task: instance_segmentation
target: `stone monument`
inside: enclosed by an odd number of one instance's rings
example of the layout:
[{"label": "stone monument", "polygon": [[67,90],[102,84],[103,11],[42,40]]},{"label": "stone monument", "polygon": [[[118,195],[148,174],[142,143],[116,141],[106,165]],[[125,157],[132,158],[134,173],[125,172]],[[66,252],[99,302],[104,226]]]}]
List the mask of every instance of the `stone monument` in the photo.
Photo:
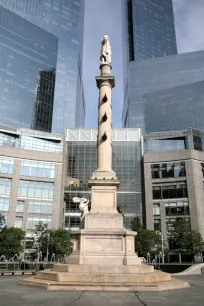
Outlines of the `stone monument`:
[{"label": "stone monument", "polygon": [[71,255],[66,258],[66,264],[55,264],[52,270],[39,271],[36,276],[21,281],[22,284],[26,284],[43,286],[50,290],[58,290],[81,289],[83,288],[95,290],[99,289],[116,290],[116,289],[123,290],[150,289],[150,284],[152,289],[157,290],[189,286],[187,283],[175,280],[171,280],[170,274],[159,272],[154,272],[154,267],[142,263],[135,253],[135,242],[136,232],[131,231],[123,228],[123,216],[117,211],[117,190],[120,183],[115,173],[112,169],[112,89],[115,85],[115,78],[111,74],[111,49],[109,39],[106,34],[102,39],[102,43],[100,61],[100,67],[101,75],[96,78],[96,82],[99,89],[98,141],[97,142],[98,152],[97,170],[93,172],[91,177],[88,183],[91,189],[91,207],[90,211],[84,206],[87,202],[86,199],[82,199],[74,198],[73,201],[83,203],[82,228],[72,233],[73,241],[73,251]]}]

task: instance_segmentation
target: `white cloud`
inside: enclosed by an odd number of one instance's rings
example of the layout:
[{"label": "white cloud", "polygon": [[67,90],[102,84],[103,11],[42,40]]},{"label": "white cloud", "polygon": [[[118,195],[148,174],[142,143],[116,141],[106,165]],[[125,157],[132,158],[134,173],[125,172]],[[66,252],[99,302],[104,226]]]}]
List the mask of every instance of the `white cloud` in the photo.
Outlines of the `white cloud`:
[{"label": "white cloud", "polygon": [[203,36],[204,28],[204,0],[173,0],[174,4],[175,19],[178,49],[179,53],[194,52],[192,51],[204,50],[204,34]]}]

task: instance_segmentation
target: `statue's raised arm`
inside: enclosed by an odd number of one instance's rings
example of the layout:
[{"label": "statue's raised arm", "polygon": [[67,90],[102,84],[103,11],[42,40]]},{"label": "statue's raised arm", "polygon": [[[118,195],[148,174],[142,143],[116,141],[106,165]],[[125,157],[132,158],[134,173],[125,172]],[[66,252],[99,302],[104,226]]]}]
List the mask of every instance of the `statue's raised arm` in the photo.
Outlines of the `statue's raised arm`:
[{"label": "statue's raised arm", "polygon": [[102,46],[101,49],[101,54],[100,59],[101,63],[107,63],[111,64],[111,48],[109,39],[108,35],[104,35],[101,41]]}]

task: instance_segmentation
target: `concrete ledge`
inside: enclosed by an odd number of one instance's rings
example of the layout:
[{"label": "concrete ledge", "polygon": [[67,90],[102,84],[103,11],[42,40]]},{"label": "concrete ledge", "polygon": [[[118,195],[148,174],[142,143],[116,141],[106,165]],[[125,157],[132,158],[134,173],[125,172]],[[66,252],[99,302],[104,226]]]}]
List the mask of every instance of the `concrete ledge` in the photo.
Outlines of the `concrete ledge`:
[{"label": "concrete ledge", "polygon": [[44,280],[48,282],[50,281],[63,282],[68,282],[73,284],[77,284],[82,282],[84,285],[88,283],[94,284],[99,283],[126,284],[150,283],[168,281],[171,279],[171,275],[167,273],[156,271],[153,273],[144,272],[140,273],[107,274],[108,273],[84,273],[58,272],[51,270],[38,271],[35,280]]},{"label": "concrete ledge", "polygon": [[63,264],[54,264],[53,269],[53,271],[60,272],[81,273],[95,273],[116,274],[124,274],[130,273],[128,274],[141,273],[149,273],[154,272],[154,267],[149,265],[143,264],[138,265],[122,266],[116,266],[118,265],[113,266],[103,265],[104,266],[92,265],[83,265]]},{"label": "concrete ledge", "polygon": [[186,288],[190,287],[188,283],[180,280],[174,279],[164,282],[157,282],[149,284],[145,283],[140,283],[136,284],[130,283],[128,285],[123,283],[116,284],[108,283],[99,284],[97,283],[93,284],[89,283],[84,284],[82,283],[73,284],[68,282],[62,282],[48,281],[36,279],[33,277],[31,277],[20,281],[19,284],[29,286],[36,287],[44,289],[51,291],[72,291],[76,290],[81,291],[124,291],[128,292],[135,291],[158,291],[173,290]]},{"label": "concrete ledge", "polygon": [[182,272],[172,274],[175,275],[198,275],[202,273],[201,270],[202,269],[204,269],[204,263],[200,263],[202,264],[197,264],[193,265]]}]

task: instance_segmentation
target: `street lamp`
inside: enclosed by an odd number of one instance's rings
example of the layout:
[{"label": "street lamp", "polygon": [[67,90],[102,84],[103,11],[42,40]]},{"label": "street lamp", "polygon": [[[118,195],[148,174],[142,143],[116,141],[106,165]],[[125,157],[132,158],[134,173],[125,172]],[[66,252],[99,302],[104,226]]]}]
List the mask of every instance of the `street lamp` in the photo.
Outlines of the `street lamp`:
[{"label": "street lamp", "polygon": [[159,234],[161,237],[162,246],[161,244],[162,250],[161,254],[162,256],[162,263],[164,263],[164,238],[162,232],[158,231],[156,231],[158,235]]},{"label": "street lamp", "polygon": [[48,263],[49,249],[49,245],[50,233],[48,233],[47,236],[47,248],[46,257]]}]

